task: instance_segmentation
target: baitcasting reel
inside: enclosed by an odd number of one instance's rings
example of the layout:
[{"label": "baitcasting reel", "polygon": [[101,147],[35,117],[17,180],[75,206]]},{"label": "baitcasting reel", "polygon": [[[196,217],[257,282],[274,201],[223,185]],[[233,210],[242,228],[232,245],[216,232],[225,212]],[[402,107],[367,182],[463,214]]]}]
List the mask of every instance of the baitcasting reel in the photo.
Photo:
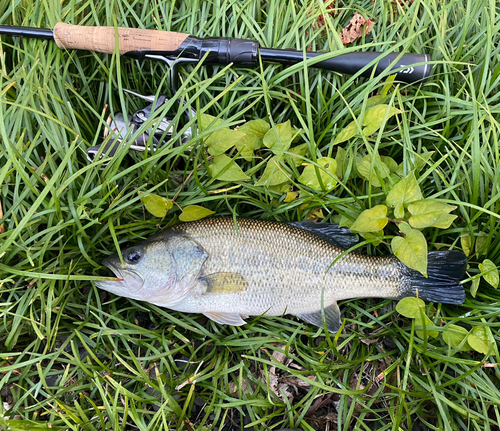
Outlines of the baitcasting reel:
[{"label": "baitcasting reel", "polygon": [[[113,116],[111,114],[106,121],[109,127],[104,130],[104,138],[105,142],[87,149],[87,157],[90,162],[101,159],[103,157],[113,157],[120,145],[122,145],[126,136],[133,136],[137,131],[150,117],[150,115],[170,100],[164,95],[156,96],[144,96],[129,90],[123,90],[129,93],[144,100],[151,102],[148,106],[133,113],[130,123],[126,124],[124,116],[120,111]],[[168,141],[169,141],[176,132],[176,126],[173,122],[173,116],[166,115],[136,138],[134,142],[129,148],[138,151],[145,151],[148,145],[154,150],[159,148]],[[184,144],[190,140],[192,136],[192,131],[190,126],[182,135],[179,141],[180,145]],[[196,116],[196,111],[193,109],[185,109],[185,119],[186,123]],[[183,102],[178,100],[179,104]]]}]

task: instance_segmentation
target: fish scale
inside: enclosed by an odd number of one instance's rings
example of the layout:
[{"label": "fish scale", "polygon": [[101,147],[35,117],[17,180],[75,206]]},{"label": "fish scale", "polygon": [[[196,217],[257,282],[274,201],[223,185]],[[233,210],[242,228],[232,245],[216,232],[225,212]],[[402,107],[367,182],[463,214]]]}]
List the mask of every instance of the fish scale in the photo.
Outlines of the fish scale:
[{"label": "fish scale", "polygon": [[123,281],[97,282],[99,287],[121,295],[143,300],[179,311],[203,313],[217,322],[238,325],[244,324],[247,316],[265,314],[271,316],[292,314],[322,328],[324,315],[328,330],[335,332],[340,326],[340,313],[336,301],[352,298],[372,297],[397,298],[419,294],[423,299],[452,303],[462,303],[464,298],[463,288],[456,282],[465,272],[465,256],[460,251],[429,252],[429,279],[407,267],[394,256],[372,257],[350,252],[339,259],[344,250],[339,244],[352,244],[352,234],[346,229],[324,223],[285,223],[247,219],[219,218],[215,217],[178,225],[157,234],[144,242],[123,251],[124,264],[113,256],[104,261]]}]

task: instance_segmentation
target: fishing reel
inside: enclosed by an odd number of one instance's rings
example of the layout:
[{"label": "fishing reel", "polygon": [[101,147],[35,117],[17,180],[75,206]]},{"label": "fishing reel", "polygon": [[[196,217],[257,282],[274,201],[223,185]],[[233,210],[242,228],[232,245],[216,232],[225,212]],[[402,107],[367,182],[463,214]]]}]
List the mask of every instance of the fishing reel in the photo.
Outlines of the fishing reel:
[{"label": "fishing reel", "polygon": [[[126,122],[123,113],[119,112],[109,116],[107,120],[108,127],[104,131],[103,138],[105,142],[87,149],[87,157],[90,163],[105,157],[113,157],[121,145],[129,145],[124,142],[125,138],[132,136],[148,121],[152,114],[166,104],[169,100],[165,95],[153,96],[144,96],[129,90],[124,90],[126,92],[151,103],[144,108],[134,112],[130,122]],[[174,116],[166,115],[153,124],[136,138],[129,149],[137,151],[145,151],[148,147],[153,150],[157,150],[174,136],[177,132],[177,125],[174,121]],[[182,145],[189,141],[192,137],[192,130],[190,126],[181,136],[177,144]],[[188,122],[197,115],[195,109],[186,109],[184,113],[184,121]],[[177,103],[181,104],[183,102],[179,99]]]}]

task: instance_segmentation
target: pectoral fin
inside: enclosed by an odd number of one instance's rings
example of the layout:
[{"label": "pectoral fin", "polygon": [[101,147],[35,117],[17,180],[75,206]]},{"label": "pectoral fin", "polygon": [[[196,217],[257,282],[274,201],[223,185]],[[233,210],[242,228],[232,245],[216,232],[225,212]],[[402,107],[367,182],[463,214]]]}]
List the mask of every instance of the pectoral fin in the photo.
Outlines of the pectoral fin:
[{"label": "pectoral fin", "polygon": [[240,326],[246,323],[239,314],[233,313],[210,312],[205,312],[207,313],[202,313],[206,316],[217,323],[230,325],[235,326]]},{"label": "pectoral fin", "polygon": [[[336,333],[339,329],[341,325],[340,312],[339,308],[336,302],[324,308],[324,312],[326,324],[329,332]],[[324,328],[323,321],[322,310],[317,311],[312,313],[306,314],[296,314],[296,316],[309,323],[318,327]]]},{"label": "pectoral fin", "polygon": [[222,272],[207,275],[201,278],[199,281],[205,285],[204,295],[218,293],[230,293],[244,291],[248,288],[248,283],[244,277],[238,273]]}]

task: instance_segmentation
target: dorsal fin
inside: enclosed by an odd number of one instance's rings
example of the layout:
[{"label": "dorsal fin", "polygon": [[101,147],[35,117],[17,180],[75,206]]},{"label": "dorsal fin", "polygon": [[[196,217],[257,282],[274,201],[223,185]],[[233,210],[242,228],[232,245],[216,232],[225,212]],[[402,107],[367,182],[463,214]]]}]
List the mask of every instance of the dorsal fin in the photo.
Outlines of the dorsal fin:
[{"label": "dorsal fin", "polygon": [[298,222],[291,222],[290,225],[307,231],[323,239],[336,247],[343,249],[349,249],[358,243],[358,239],[356,235],[351,232],[348,227],[340,227],[336,224],[324,223],[318,222],[300,221]]}]

